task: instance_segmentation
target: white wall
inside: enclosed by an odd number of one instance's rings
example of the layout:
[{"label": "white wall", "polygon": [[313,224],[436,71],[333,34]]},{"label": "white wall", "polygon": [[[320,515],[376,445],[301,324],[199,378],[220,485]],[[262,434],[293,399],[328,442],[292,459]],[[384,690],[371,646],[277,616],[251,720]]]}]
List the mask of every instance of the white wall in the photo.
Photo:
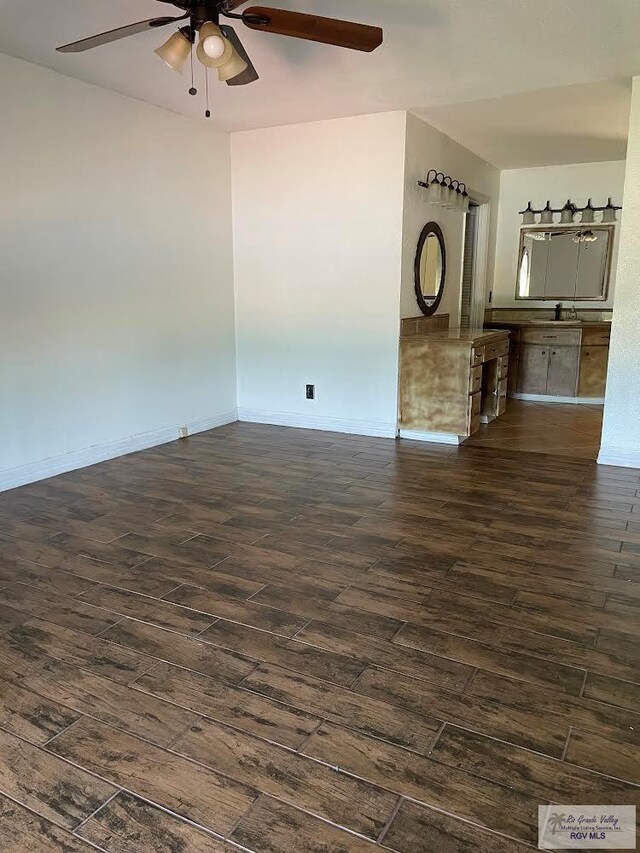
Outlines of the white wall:
[{"label": "white wall", "polygon": [[465,218],[462,214],[428,203],[425,190],[417,185],[419,180],[425,180],[429,171],[434,168],[466,183],[472,195],[490,203],[491,220],[490,225],[488,274],[487,287],[491,288],[497,216],[500,174],[498,170],[416,116],[410,113],[407,117],[407,124],[401,306],[402,318],[418,316],[420,312],[416,300],[414,284],[414,261],[419,235],[426,222],[435,221],[440,225],[444,233],[447,251],[447,275],[444,296],[437,313],[451,314],[451,328],[459,325],[460,311]]},{"label": "white wall", "polygon": [[640,77],[634,78],[623,203],[624,208],[621,221],[615,309],[613,316],[609,369],[605,405],[603,433],[599,460],[600,464],[627,465],[640,468],[640,240],[638,236],[640,228]]},{"label": "white wall", "polygon": [[[386,113],[239,133],[232,136],[233,195],[239,410],[241,419],[386,435],[396,434],[400,277],[401,272],[405,113]],[[316,384],[316,401],[305,401],[305,384]]]},{"label": "white wall", "polygon": [[[531,199],[534,209],[542,209],[550,199],[553,207],[561,208],[570,197],[577,205],[585,205],[590,196],[597,207],[607,203],[607,198],[611,196],[616,204],[621,204],[625,170],[624,161],[594,163],[532,168],[502,171],[500,197],[493,296],[492,308],[517,307],[524,308],[549,307],[550,303],[542,301],[519,301],[515,299],[520,233],[522,218],[519,214]],[[578,307],[604,308],[612,307],[615,288],[615,274],[619,234],[616,234],[612,264],[612,274],[608,302],[575,302]]]},{"label": "white wall", "polygon": [[177,426],[190,423],[194,429],[232,419],[235,406],[234,324],[229,139],[199,124],[14,59],[0,55],[0,434],[0,489],[178,436]]}]

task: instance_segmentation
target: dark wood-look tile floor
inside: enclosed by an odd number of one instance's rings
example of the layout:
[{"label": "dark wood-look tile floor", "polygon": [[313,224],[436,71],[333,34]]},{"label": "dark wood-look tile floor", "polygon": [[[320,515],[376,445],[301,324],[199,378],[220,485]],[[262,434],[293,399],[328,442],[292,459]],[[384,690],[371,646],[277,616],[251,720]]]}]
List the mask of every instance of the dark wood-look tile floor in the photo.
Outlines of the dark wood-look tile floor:
[{"label": "dark wood-look tile floor", "polygon": [[257,853],[484,853],[515,853],[535,848],[539,803],[640,804],[640,471],[597,467],[590,461],[483,446],[446,447],[237,424],[0,495],[0,849],[4,852],[229,853],[240,848]]},{"label": "dark wood-look tile floor", "polygon": [[603,406],[531,402],[509,398],[505,415],[487,425],[481,425],[480,430],[468,440],[467,444],[505,450],[515,450],[595,460],[598,455],[601,439],[603,412]]}]

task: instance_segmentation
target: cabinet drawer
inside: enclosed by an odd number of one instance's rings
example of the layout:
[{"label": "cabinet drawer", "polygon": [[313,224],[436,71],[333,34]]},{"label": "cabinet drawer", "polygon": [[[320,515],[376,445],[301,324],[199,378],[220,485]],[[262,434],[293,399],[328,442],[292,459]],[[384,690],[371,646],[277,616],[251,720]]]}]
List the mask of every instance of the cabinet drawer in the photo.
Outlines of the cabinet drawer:
[{"label": "cabinet drawer", "polygon": [[499,356],[498,348],[499,350],[499,345],[494,343],[492,344],[487,344],[485,347],[485,360],[488,361],[495,359]]},{"label": "cabinet drawer", "polygon": [[480,416],[479,414],[471,418],[470,424],[469,435],[473,435],[475,433],[479,430],[481,423]]},{"label": "cabinet drawer", "polygon": [[595,329],[583,328],[582,333],[582,342],[583,346],[608,346],[610,341],[610,330],[606,330],[601,328]]},{"label": "cabinet drawer", "polygon": [[556,329],[544,327],[542,328],[526,328],[522,330],[522,342],[526,344],[542,346],[580,346],[581,338],[582,333],[580,329]]},{"label": "cabinet drawer", "polygon": [[504,355],[499,357],[498,364],[498,378],[501,380],[505,378],[508,374],[509,364],[509,355]]},{"label": "cabinet drawer", "polygon": [[482,384],[482,367],[481,365],[471,368],[470,376],[469,393],[474,394],[481,390]]},{"label": "cabinet drawer", "polygon": [[508,340],[485,344],[485,360],[490,361],[508,353],[509,349],[509,345]]},{"label": "cabinet drawer", "polygon": [[475,347],[471,353],[471,362],[472,366],[481,365],[485,360],[485,347]]}]

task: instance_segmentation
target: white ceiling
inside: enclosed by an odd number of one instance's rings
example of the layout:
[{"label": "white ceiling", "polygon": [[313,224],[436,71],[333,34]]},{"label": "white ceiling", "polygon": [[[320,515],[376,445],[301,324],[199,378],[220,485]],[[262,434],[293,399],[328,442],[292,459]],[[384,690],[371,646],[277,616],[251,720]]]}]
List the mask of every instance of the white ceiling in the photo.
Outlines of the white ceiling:
[{"label": "white ceiling", "polygon": [[631,92],[631,81],[626,79],[558,88],[432,108],[420,112],[421,117],[489,162],[502,169],[603,161],[624,160],[626,156]]},{"label": "white ceiling", "polygon": [[[229,87],[216,81],[213,87],[214,122],[222,129],[235,130],[397,109],[418,111],[498,165],[517,163],[508,152],[516,139],[529,151],[516,160],[518,165],[528,165],[538,155],[547,163],[569,155],[570,148],[591,152],[587,159],[609,159],[620,133],[623,92],[614,84],[592,87],[596,99],[585,96],[573,100],[550,93],[532,96],[513,109],[515,101],[495,102],[507,95],[628,78],[640,73],[640,4],[635,0],[393,0],[272,0],[276,6],[379,25],[385,28],[385,46],[369,55],[253,31],[235,23],[262,79],[248,87]],[[57,70],[62,73],[186,115],[203,116],[203,99],[188,96],[189,79],[168,70],[152,52],[172,30],[152,31],[82,54],[56,54],[55,46],[148,17],[170,14],[172,7],[155,0],[0,0],[0,52]],[[498,124],[507,143],[490,139],[493,122]],[[549,138],[539,147],[530,137],[533,130]],[[573,113],[564,116],[562,103],[572,105]],[[618,109],[607,103],[610,93]],[[479,106],[468,102],[491,101]]]}]

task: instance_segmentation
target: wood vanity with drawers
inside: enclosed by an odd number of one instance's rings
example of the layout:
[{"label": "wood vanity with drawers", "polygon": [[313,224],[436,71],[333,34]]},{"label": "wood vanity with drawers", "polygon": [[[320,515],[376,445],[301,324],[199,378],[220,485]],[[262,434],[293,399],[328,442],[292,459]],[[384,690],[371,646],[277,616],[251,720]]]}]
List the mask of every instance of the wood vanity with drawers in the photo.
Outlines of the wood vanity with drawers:
[{"label": "wood vanity with drawers", "polygon": [[458,443],[476,432],[482,422],[489,422],[500,416],[506,409],[509,360],[509,332],[502,330],[454,330],[445,329],[415,334],[404,334],[401,339],[400,409],[400,435],[450,443]]}]

